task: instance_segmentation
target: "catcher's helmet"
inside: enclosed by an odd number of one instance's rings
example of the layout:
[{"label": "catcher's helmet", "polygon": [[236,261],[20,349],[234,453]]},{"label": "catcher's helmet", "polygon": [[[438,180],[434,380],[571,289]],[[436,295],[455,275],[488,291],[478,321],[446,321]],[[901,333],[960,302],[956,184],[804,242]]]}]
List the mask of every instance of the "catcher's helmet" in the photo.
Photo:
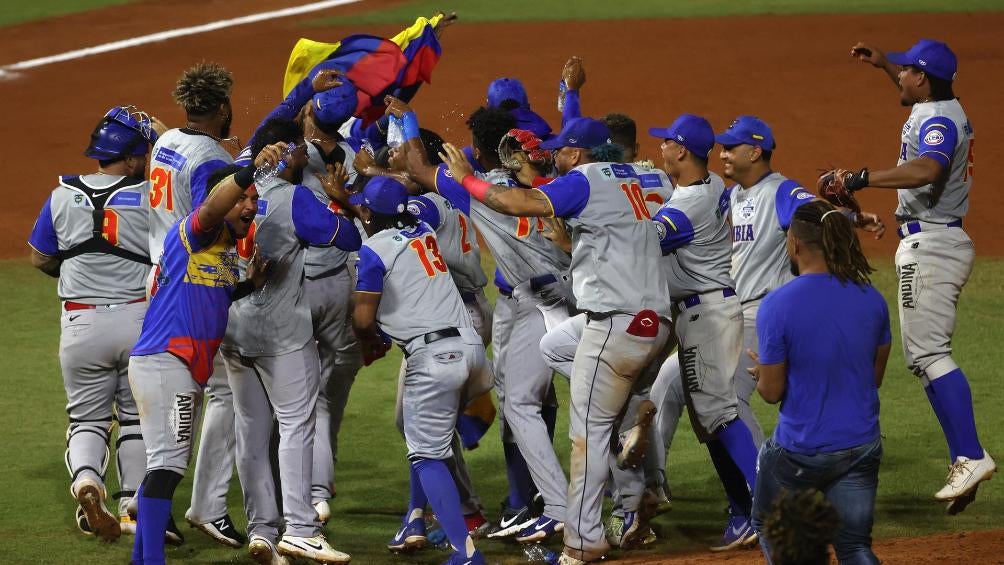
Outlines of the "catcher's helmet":
[{"label": "catcher's helmet", "polygon": [[147,114],[139,110],[134,106],[116,106],[107,112],[92,132],[90,143],[83,155],[87,157],[104,161],[123,159],[128,156],[137,155],[145,155],[148,150],[148,145],[156,142],[157,136],[151,125],[151,119]]}]

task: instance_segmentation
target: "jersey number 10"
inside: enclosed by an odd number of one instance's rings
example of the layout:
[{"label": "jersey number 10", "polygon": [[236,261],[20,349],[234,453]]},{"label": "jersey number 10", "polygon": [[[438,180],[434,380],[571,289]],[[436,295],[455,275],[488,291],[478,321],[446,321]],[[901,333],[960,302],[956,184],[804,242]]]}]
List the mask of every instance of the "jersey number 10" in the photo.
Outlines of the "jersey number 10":
[{"label": "jersey number 10", "polygon": [[632,208],[637,220],[650,220],[651,216],[645,203],[645,197],[638,183],[632,182],[631,184],[623,183],[619,186],[625,194]]},{"label": "jersey number 10", "polygon": [[448,272],[445,262],[441,256],[436,239],[430,234],[423,239],[413,239],[409,245],[417,254],[428,276],[433,277],[439,274]]}]

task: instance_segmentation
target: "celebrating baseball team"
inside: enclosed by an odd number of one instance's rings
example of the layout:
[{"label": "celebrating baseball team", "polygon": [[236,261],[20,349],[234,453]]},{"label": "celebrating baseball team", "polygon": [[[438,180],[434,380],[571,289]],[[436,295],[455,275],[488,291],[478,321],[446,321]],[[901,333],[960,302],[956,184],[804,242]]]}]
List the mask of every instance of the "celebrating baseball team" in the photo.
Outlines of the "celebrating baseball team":
[{"label": "celebrating baseball team", "polygon": [[[396,346],[404,353],[397,384],[396,424],[406,441],[410,481],[406,512],[386,547],[397,554],[448,544],[450,565],[486,564],[479,540],[507,539],[531,548],[563,535],[563,551],[539,553],[549,563],[582,564],[653,544],[652,518],[671,507],[667,453],[684,408],[721,481],[728,507],[724,532],[711,551],[760,546],[769,563],[825,563],[828,542],[841,563],[876,563],[871,534],[882,449],[878,395],[892,344],[888,306],[872,285],[856,229],[881,238],[887,229],[878,214],[862,211],[854,195],[859,189],[897,188],[899,311],[903,351],[942,427],[950,456],[948,480],[933,496],[950,515],[963,511],[997,467],[978,439],[969,381],[951,353],[957,303],[974,264],[974,247],[963,226],[973,174],[973,129],[952,89],[958,61],[946,43],[925,39],[895,54],[858,42],[849,54],[887,73],[909,109],[895,166],[882,170],[836,169],[820,176],[815,194],[771,167],[777,144],[768,122],[747,114],[715,127],[698,114],[671,116],[647,133],[662,141],[660,162],[639,161],[635,122],[624,113],[587,118],[584,61],[572,56],[561,71],[560,128],[535,113],[518,78],[498,78],[487,85],[487,100],[466,117],[467,134],[448,141],[420,125],[421,117],[410,105],[440,58],[440,37],[457,16],[440,14],[417,22],[391,39],[356,34],[332,45],[300,40],[289,59],[282,101],[267,114],[244,149],[230,142],[232,74],[217,63],[199,63],[182,73],[172,94],[188,121],[173,129],[131,105],[115,106],[98,122],[84,151],[97,171],[59,177],[29,236],[33,265],[58,281],[62,328],[59,351],[69,417],[65,458],[80,531],[107,541],[133,535],[132,564],[164,564],[166,544],[184,543],[175,521],[174,493],[194,459],[193,492],[183,519],[221,544],[246,551],[259,564],[285,564],[295,559],[348,564],[350,556],[332,547],[321,528],[332,516],[339,430],[356,374]],[[463,457],[498,420],[508,491],[499,514],[487,516]],[[813,491],[840,518],[822,547],[805,549],[775,525],[792,494]],[[564,469],[552,443],[559,413],[554,374],[569,382],[570,464]],[[235,464],[243,496],[248,534],[239,532],[225,504]],[[749,406],[754,392],[781,409],[774,433],[766,434]],[[104,482],[114,434],[118,491]],[[496,271],[484,273],[481,252],[491,253]],[[485,296],[489,282],[499,290],[493,306]],[[720,158],[723,177],[708,170]]]}]

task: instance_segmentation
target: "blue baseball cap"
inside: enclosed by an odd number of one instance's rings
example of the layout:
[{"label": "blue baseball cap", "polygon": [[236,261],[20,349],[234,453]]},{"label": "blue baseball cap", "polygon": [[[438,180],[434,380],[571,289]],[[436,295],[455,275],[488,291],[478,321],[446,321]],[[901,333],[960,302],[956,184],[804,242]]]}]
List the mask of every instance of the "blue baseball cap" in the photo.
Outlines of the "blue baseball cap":
[{"label": "blue baseball cap", "polygon": [[554,150],[566,147],[585,148],[590,149],[610,142],[610,133],[608,127],[601,121],[586,117],[579,117],[568,121],[557,136],[541,143],[540,148]]},{"label": "blue baseball cap", "polygon": [[893,64],[905,66],[914,66],[935,77],[954,82],[957,70],[957,57],[945,43],[928,39],[922,39],[905,52],[895,52],[887,54],[886,59]]},{"label": "blue baseball cap", "polygon": [[770,128],[765,122],[754,116],[738,116],[725,131],[715,136],[714,140],[726,147],[746,144],[756,146],[766,151],[772,151],[776,146],[773,134]]},{"label": "blue baseball cap", "polygon": [[650,128],[649,133],[654,137],[673,140],[683,146],[692,153],[702,158],[707,158],[715,144],[715,135],[709,121],[703,117],[692,114],[682,114],[667,128]]},{"label": "blue baseball cap", "polygon": [[394,178],[383,176],[376,176],[369,180],[362,191],[350,195],[349,200],[350,204],[358,206],[364,206],[379,214],[390,216],[402,213],[406,210],[409,195],[405,186]]},{"label": "blue baseball cap", "polygon": [[340,86],[315,94],[311,101],[314,116],[318,121],[335,127],[339,126],[349,119],[355,112],[358,102],[356,87],[347,81]]},{"label": "blue baseball cap", "polygon": [[516,102],[520,108],[530,108],[527,94],[523,85],[519,80],[511,78],[504,78],[495,79],[488,87],[487,98],[488,107],[493,108],[498,108],[505,100],[512,100]]}]

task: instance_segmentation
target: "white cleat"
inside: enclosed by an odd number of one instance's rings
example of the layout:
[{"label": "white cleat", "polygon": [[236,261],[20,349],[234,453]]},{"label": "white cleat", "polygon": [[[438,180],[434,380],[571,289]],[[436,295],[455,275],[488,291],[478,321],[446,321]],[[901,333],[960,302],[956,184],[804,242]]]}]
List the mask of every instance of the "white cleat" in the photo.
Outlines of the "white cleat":
[{"label": "white cleat", "polygon": [[284,535],[277,546],[278,551],[283,555],[308,559],[328,564],[345,564],[350,562],[351,558],[348,554],[335,550],[323,536],[303,537]]},{"label": "white cleat", "polygon": [[978,487],[979,483],[990,479],[997,469],[994,459],[984,450],[983,457],[979,459],[971,459],[960,456],[951,467],[947,479],[947,484],[935,494],[935,499],[942,501],[950,501],[968,494]]},{"label": "white cleat", "polygon": [[277,551],[275,545],[264,537],[252,535],[249,544],[249,553],[253,560],[260,565],[289,565],[289,561]]},{"label": "white cleat", "polygon": [[330,520],[331,516],[331,510],[328,501],[324,500],[319,501],[313,504],[313,505],[318,515],[319,519],[322,524],[326,524]]},{"label": "white cleat", "polygon": [[120,516],[120,528],[122,535],[135,535],[137,527],[137,521],[127,514]]},{"label": "white cleat", "polygon": [[71,492],[80,505],[90,531],[100,539],[109,542],[116,541],[121,535],[121,528],[119,518],[110,512],[105,505],[106,494],[104,488],[91,478],[84,478],[71,486]]}]

